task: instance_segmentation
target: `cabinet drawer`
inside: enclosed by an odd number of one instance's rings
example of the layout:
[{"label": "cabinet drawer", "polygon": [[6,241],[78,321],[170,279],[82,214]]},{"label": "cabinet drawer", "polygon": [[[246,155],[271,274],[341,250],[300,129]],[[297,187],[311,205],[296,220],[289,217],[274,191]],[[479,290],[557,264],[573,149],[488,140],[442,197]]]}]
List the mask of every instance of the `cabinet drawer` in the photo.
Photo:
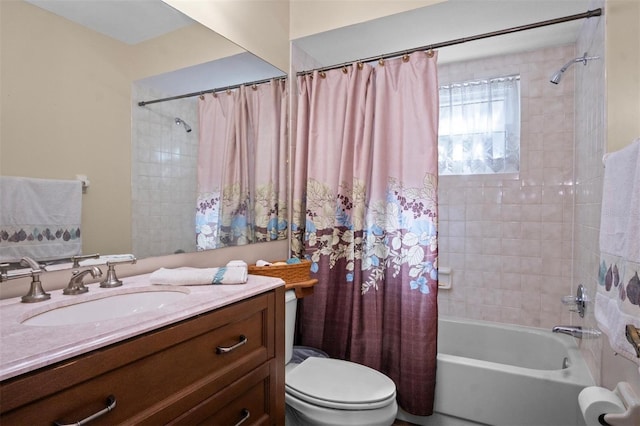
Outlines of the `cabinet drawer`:
[{"label": "cabinet drawer", "polygon": [[[2,412],[0,422],[4,426],[15,424],[51,424],[54,420],[72,424],[104,408],[108,396],[113,395],[116,400],[116,408],[90,423],[111,425],[131,420],[144,413],[154,413],[158,421],[164,422],[181,414],[180,404],[176,404],[175,397],[186,389],[198,389],[188,397],[192,406],[223,389],[252,370],[273,357],[273,321],[268,320],[273,299],[263,295],[248,300],[96,352],[37,374],[2,384]],[[31,404],[21,407],[19,398],[30,394]],[[40,399],[35,398],[42,392],[47,393]]]},{"label": "cabinet drawer", "polygon": [[173,421],[168,424],[173,426],[212,425],[241,425],[245,426],[271,423],[270,402],[269,398],[275,391],[274,384],[270,377],[270,366],[266,363],[223,390],[208,398]]}]

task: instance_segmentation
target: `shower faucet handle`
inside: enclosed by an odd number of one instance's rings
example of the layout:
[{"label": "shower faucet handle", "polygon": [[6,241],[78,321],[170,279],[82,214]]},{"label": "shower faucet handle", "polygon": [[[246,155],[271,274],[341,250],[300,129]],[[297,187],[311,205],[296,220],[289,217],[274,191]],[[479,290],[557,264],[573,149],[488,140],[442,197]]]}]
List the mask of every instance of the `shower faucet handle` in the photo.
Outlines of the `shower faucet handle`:
[{"label": "shower faucet handle", "polygon": [[575,305],[575,308],[570,309],[571,312],[577,312],[581,318],[584,317],[586,306],[587,299],[586,294],[584,288],[582,284],[580,284],[577,289],[576,296],[563,296],[560,301],[565,305]]}]

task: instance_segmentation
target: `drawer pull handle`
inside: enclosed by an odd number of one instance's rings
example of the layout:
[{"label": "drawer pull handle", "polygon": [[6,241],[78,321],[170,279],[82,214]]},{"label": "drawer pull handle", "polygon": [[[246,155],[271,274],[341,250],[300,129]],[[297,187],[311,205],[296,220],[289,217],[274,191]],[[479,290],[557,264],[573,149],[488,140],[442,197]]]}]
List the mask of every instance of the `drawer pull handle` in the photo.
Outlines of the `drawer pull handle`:
[{"label": "drawer pull handle", "polygon": [[242,419],[233,426],[239,426],[244,423],[244,422],[250,418],[250,412],[248,409],[244,408],[241,411]]},{"label": "drawer pull handle", "polygon": [[73,423],[61,423],[60,421],[56,421],[53,423],[57,426],[80,426],[84,425],[93,420],[94,420],[111,411],[116,407],[116,399],[114,395],[110,395],[107,399],[105,408],[77,422]]},{"label": "drawer pull handle", "polygon": [[219,346],[215,349],[217,354],[222,354],[230,352],[234,350],[247,343],[248,340],[246,336],[240,334],[239,338],[239,342],[229,347],[223,347]]}]

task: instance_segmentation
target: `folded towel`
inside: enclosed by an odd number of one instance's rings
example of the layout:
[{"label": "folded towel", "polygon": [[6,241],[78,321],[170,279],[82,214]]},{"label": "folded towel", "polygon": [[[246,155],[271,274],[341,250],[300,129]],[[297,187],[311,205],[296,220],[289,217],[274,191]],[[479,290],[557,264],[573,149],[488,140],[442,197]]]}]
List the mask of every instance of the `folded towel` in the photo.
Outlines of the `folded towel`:
[{"label": "folded towel", "polygon": [[244,261],[230,261],[225,267],[211,268],[193,268],[189,267],[173,269],[165,268],[160,268],[151,274],[150,278],[151,284],[162,285],[198,285],[221,284],[242,284],[247,282],[248,276],[248,267]]},{"label": "folded towel", "polygon": [[18,262],[23,256],[28,256],[40,262],[44,261],[64,258],[80,254],[82,250],[80,230],[82,199],[82,182],[75,180],[55,180],[5,176],[0,176],[0,262]]}]

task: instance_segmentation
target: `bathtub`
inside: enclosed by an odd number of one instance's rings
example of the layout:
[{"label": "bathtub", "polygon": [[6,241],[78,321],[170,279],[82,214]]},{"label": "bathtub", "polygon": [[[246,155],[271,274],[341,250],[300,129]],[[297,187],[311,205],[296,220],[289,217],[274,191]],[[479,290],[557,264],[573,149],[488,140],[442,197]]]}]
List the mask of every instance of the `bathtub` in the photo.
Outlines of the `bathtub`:
[{"label": "bathtub", "polygon": [[519,425],[541,426],[546,425],[584,425],[583,419],[578,406],[578,394],[584,387],[596,385],[572,337],[553,333],[549,330],[488,322],[453,318],[440,318],[439,323],[435,403],[434,416],[418,417],[401,412],[397,418],[421,425],[458,425],[483,424],[512,426]]}]

